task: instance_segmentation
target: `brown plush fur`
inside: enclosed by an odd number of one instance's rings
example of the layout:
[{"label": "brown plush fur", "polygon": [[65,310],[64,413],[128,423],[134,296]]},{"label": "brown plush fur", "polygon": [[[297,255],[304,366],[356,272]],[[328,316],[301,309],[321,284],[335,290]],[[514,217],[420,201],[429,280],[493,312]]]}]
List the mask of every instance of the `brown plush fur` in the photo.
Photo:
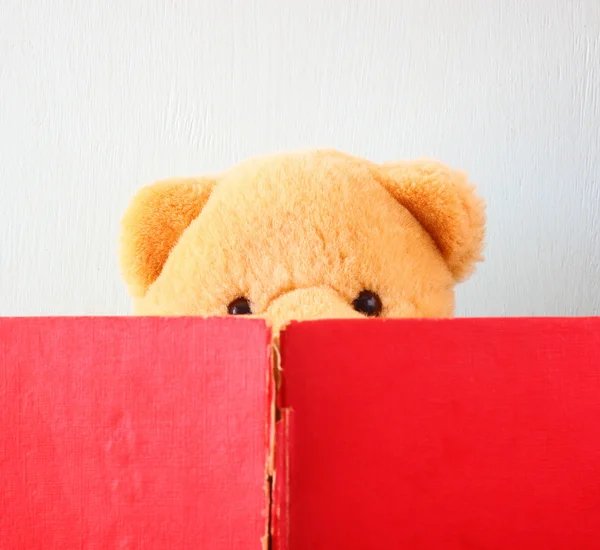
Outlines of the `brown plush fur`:
[{"label": "brown plush fur", "polygon": [[242,295],[250,300],[255,314],[269,320],[276,331],[291,319],[361,317],[352,307],[353,300],[365,289],[379,293],[383,304],[382,317],[452,317],[454,310],[454,286],[472,273],[475,263],[481,260],[485,221],[484,206],[462,174],[433,161],[398,162],[379,165],[329,149],[253,158],[214,178],[174,180],[147,186],[136,195],[124,217],[121,238],[121,262],[124,278],[135,301],[135,314],[226,316],[228,304]]}]

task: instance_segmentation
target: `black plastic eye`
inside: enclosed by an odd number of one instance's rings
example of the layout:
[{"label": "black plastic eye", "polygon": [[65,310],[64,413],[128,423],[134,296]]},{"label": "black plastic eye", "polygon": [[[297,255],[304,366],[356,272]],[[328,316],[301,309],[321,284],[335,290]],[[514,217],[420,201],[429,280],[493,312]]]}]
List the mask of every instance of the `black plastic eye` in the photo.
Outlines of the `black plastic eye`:
[{"label": "black plastic eye", "polygon": [[252,314],[252,310],[251,305],[248,299],[243,297],[240,297],[231,302],[228,306],[228,314],[233,315],[248,315]]},{"label": "black plastic eye", "polygon": [[376,293],[364,290],[360,294],[354,301],[353,306],[355,310],[369,317],[376,317],[380,315],[383,307],[380,297]]}]

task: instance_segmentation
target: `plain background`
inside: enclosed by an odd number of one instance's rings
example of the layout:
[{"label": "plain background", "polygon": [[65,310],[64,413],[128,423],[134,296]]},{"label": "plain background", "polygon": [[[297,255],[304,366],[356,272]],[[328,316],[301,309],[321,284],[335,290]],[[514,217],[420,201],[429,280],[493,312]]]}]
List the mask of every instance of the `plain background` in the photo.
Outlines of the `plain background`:
[{"label": "plain background", "polygon": [[249,156],[296,148],[332,147],[380,161],[430,155],[468,172],[487,202],[489,217],[486,262],[458,292],[458,315],[600,315],[600,3],[596,0],[195,0],[0,0],[0,315],[127,314],[131,307],[118,271],[116,245],[120,217],[135,189],[153,180],[176,175],[196,175],[226,168]]}]

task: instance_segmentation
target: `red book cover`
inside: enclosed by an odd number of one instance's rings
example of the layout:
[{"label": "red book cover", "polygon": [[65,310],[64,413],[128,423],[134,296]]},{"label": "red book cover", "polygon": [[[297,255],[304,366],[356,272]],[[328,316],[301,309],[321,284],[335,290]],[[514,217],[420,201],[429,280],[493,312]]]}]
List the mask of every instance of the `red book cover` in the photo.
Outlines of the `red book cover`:
[{"label": "red book cover", "polygon": [[222,319],[66,318],[0,319],[0,550],[209,549],[260,548],[266,540],[270,495],[265,476],[269,450],[270,372],[270,334],[261,321]]},{"label": "red book cover", "polygon": [[376,548],[434,550],[585,550],[600,549],[600,319],[559,319],[504,319],[436,321],[328,321],[292,324],[281,336],[283,387],[280,395],[281,417],[277,433],[273,543],[276,550],[363,549]]}]

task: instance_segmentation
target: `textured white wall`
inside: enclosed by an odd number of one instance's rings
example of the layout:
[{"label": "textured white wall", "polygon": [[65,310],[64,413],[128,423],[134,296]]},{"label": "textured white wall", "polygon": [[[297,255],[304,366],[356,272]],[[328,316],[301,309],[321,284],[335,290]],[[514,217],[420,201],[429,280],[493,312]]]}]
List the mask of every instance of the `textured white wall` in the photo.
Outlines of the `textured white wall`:
[{"label": "textured white wall", "polygon": [[377,160],[428,155],[468,170],[490,206],[487,260],[473,280],[459,288],[459,315],[600,315],[600,5],[597,0],[355,0],[211,0],[0,0],[0,315],[120,314],[129,312],[129,303],[117,270],[115,245],[119,219],[132,193],[141,184],[166,176],[196,174],[224,168],[251,155],[296,148],[331,146]]}]

